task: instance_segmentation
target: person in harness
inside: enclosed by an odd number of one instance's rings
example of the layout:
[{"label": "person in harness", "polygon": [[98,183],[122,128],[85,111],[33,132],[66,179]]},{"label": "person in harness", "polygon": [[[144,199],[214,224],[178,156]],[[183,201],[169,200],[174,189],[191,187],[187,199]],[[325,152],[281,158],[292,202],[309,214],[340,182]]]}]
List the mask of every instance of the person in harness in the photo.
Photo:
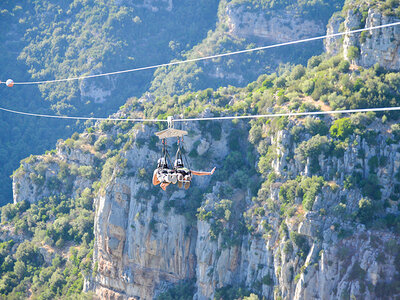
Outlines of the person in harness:
[{"label": "person in harness", "polygon": [[[187,167],[185,167],[183,162],[184,154],[182,156],[182,149],[181,142],[183,142],[183,136],[188,134],[187,131],[175,129],[173,127],[173,117],[170,115],[167,119],[168,124],[168,128],[154,134],[162,141],[163,147],[162,157],[158,161],[156,170],[154,170],[152,184],[156,185],[160,184],[160,186],[165,192],[167,185],[178,183],[179,188],[185,187],[185,189],[189,189],[193,174],[194,175],[201,176],[213,174],[216,168],[214,167],[211,172],[194,171]],[[178,137],[178,147],[173,167],[173,169],[170,169],[168,164],[167,159],[171,162],[166,146],[166,138],[172,138],[174,137]],[[188,163],[187,158],[185,163]]]},{"label": "person in harness", "polygon": [[[157,168],[153,174],[153,185],[157,185],[160,184],[160,187],[165,191],[167,186],[178,183],[178,187],[181,188],[184,186],[185,190],[189,188],[193,175],[199,176],[212,175],[216,168],[214,167],[211,172],[195,171],[188,168],[184,166],[183,161],[182,153],[180,144],[178,141],[178,149],[177,151],[173,169],[170,169],[167,162],[167,151],[165,148],[164,156],[158,160]],[[165,145],[165,143],[162,144]]]},{"label": "person in harness", "polygon": [[154,186],[160,184],[160,187],[165,191],[167,186],[172,183],[172,184],[176,184],[177,182],[177,174],[175,170],[169,168],[167,159],[168,159],[169,154],[166,148],[166,144],[165,140],[162,141],[163,145],[163,155],[162,157],[158,159],[157,166],[153,173],[153,178],[152,182]]},{"label": "person in harness", "polygon": [[190,186],[191,181],[193,175],[202,176],[208,175],[212,175],[214,172],[216,168],[214,167],[211,172],[196,171],[188,169],[189,168],[184,167],[182,160],[178,159],[174,161],[174,169],[176,170],[177,174],[178,188],[182,188],[184,183],[185,190],[186,188],[187,190]]},{"label": "person in harness", "polygon": [[175,159],[174,165],[174,169],[177,173],[178,187],[182,188],[184,184],[185,189],[189,189],[190,185],[192,179],[192,175],[202,176],[207,175],[212,175],[215,170],[215,166],[211,172],[203,172],[190,170],[190,169],[184,166],[182,152],[182,148],[183,138],[178,138],[178,147]]}]

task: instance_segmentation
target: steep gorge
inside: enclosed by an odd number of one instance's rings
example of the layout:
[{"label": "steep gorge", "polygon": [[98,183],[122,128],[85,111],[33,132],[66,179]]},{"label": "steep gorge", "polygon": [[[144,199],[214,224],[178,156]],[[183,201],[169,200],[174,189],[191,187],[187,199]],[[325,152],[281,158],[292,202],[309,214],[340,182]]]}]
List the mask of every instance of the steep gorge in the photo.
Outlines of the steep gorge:
[{"label": "steep gorge", "polygon": [[[382,128],[374,143],[358,135],[351,136],[347,148],[339,155],[331,155],[326,148],[317,157],[302,159],[293,153],[307,143],[307,135],[296,136],[291,133],[293,128],[305,128],[297,121],[290,121],[284,129],[268,136],[270,147],[274,150],[269,179],[263,183],[255,199],[247,188],[235,188],[230,181],[196,181],[193,189],[201,189],[197,201],[201,202],[197,221],[191,221],[181,213],[195,190],[186,191],[171,187],[167,193],[162,193],[150,183],[148,176],[142,177],[138,174],[143,168],[149,173],[158,154],[146,143],[139,146],[134,144],[122,152],[119,163],[110,169],[112,176],[101,179],[102,185],[95,201],[95,241],[93,258],[96,271],[93,277],[86,279],[85,288],[93,291],[101,298],[115,298],[152,299],[172,285],[185,280],[195,279],[196,299],[211,299],[218,289],[229,286],[243,286],[265,298],[302,299],[316,298],[333,299],[351,295],[374,300],[385,292],[390,297],[395,297],[395,290],[385,290],[397,281],[397,234],[383,228],[367,228],[360,212],[362,200],[373,196],[373,192],[365,198],[365,191],[357,185],[350,187],[348,181],[356,173],[366,180],[373,174],[378,174],[380,197],[379,203],[395,201],[400,154],[400,143],[387,145],[386,140],[392,135],[384,132],[388,127],[374,120],[369,128]],[[188,153],[203,143],[211,145],[209,165],[217,164],[222,169],[221,160],[228,156],[228,134],[236,128],[224,123],[220,140],[215,141],[201,135],[197,126],[189,126],[192,136],[187,142]],[[17,202],[24,198],[24,176],[21,170],[14,178],[14,183],[21,187],[15,193]],[[147,138],[155,131],[144,127],[133,131],[135,139]],[[290,191],[296,181],[304,188],[302,193]],[[77,178],[73,190],[89,186]],[[389,205],[384,212],[398,214],[396,206]],[[311,194],[311,205],[305,209],[305,198]],[[314,176],[316,165],[321,169],[315,173],[324,175],[318,179]],[[376,160],[386,162],[376,166],[368,162]],[[34,198],[39,199],[44,195],[39,193]],[[47,173],[46,182],[53,176]],[[56,154],[57,159],[68,161]],[[319,135],[315,135],[310,141],[317,139]],[[232,217],[226,215],[228,210]]]},{"label": "steep gorge", "polygon": [[[85,274],[84,289],[106,299],[154,299],[185,282],[193,282],[194,292],[185,296],[196,299],[234,299],[254,293],[267,299],[395,299],[400,296],[399,213],[400,178],[400,129],[397,113],[378,114],[361,114],[307,118],[280,118],[247,122],[220,121],[213,123],[191,122],[183,125],[189,132],[185,146],[193,168],[209,169],[217,165],[217,172],[211,177],[195,178],[192,187],[186,191],[170,185],[166,193],[151,185],[151,175],[160,151],[154,134],[162,125],[102,122],[67,140],[58,142],[56,151],[47,154],[26,159],[13,177],[14,201],[18,204],[27,199],[31,203],[63,194],[78,200],[88,188],[94,199],[94,238],[92,272]],[[328,55],[310,59],[308,68],[298,66],[287,71],[281,76],[264,75],[244,88],[221,88],[173,97],[130,99],[114,117],[137,117],[145,115],[206,116],[342,108],[396,104],[399,92],[398,75],[376,67],[369,69],[360,59],[351,62],[365,68],[350,68],[347,55],[334,57],[328,42]],[[368,38],[381,45],[389,38],[392,49],[398,46],[398,39],[390,39],[392,32],[382,31]],[[370,66],[381,63],[387,48],[382,48]],[[376,12],[370,9],[365,20],[372,20]]]}]

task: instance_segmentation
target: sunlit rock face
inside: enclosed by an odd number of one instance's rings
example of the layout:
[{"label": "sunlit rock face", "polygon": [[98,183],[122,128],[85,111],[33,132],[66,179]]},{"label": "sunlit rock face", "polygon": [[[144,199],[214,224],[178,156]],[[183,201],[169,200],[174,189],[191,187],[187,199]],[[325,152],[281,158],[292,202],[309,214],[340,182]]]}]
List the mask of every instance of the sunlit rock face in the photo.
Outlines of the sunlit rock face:
[{"label": "sunlit rock face", "polygon": [[256,38],[278,42],[286,42],[315,36],[324,34],[325,28],[323,23],[314,21],[307,18],[296,16],[296,12],[284,10],[274,12],[273,16],[269,16],[262,10],[249,9],[246,5],[227,5],[226,12],[229,30],[231,34],[241,38]]},{"label": "sunlit rock face", "polygon": [[[166,212],[163,208],[168,202],[188,197],[185,191],[181,190],[168,195],[144,196],[143,190],[149,188],[149,184],[137,176],[116,178],[108,182],[103,193],[96,201],[94,265],[98,268],[96,275],[88,281],[86,286],[104,298],[139,299],[152,299],[169,287],[184,280],[194,279],[196,290],[195,299],[212,299],[219,289],[228,286],[244,286],[257,292],[268,298],[280,296],[284,299],[336,299],[342,295],[353,295],[367,299],[374,299],[380,295],[379,286],[386,280],[392,281],[397,271],[393,264],[396,255],[387,250],[397,237],[387,230],[371,230],[343,216],[357,213],[359,201],[364,197],[359,189],[349,190],[340,188],[345,178],[354,172],[360,165],[364,165],[365,176],[372,172],[367,162],[374,157],[387,157],[386,163],[375,170],[383,187],[381,196],[386,199],[392,194],[395,183],[395,174],[399,171],[398,158],[399,144],[386,145],[384,136],[379,136],[373,145],[357,137],[341,157],[320,155],[317,160],[323,174],[343,174],[335,179],[337,186],[327,184],[316,198],[312,210],[281,219],[279,215],[265,207],[266,215],[260,218],[255,217],[250,221],[253,226],[253,232],[239,235],[237,241],[230,243],[221,234],[213,238],[210,233],[213,220],[199,220],[191,226],[184,217],[173,210]],[[274,172],[287,179],[289,174],[310,175],[310,160],[305,165],[296,159],[293,164],[288,164],[286,158],[296,145],[289,131],[283,130],[268,138],[278,154],[272,164]],[[128,158],[137,161],[131,166],[138,169],[144,161],[150,163],[148,159],[158,156],[145,147],[126,152]],[[215,185],[210,192],[204,195],[203,204],[212,206],[221,202],[220,187],[227,183],[222,182]],[[236,207],[251,202],[248,192],[238,189],[229,198]],[[273,202],[279,202],[279,192],[283,182],[277,182],[269,187],[269,194]],[[193,141],[188,142],[189,148],[196,148],[203,142],[194,130]],[[303,238],[303,248],[293,242],[293,233]],[[226,142],[226,132],[222,132],[221,140],[215,144]],[[246,214],[248,206],[242,208],[242,213]],[[210,143],[218,149],[226,148]],[[344,198],[347,205],[341,205]],[[383,262],[382,254],[387,258]]]},{"label": "sunlit rock face", "polygon": [[[366,31],[362,33],[358,33],[344,36],[343,42],[338,38],[330,38],[326,40],[325,45],[328,54],[337,55],[342,48],[344,58],[362,67],[368,68],[378,64],[386,69],[396,71],[400,70],[400,29],[398,25],[390,27]],[[328,24],[328,34],[364,28],[368,28],[381,25],[393,23],[400,21],[397,17],[384,15],[382,12],[375,8],[369,8],[367,15],[363,16],[357,9],[349,9],[345,14],[345,18],[339,15],[335,15]]]},{"label": "sunlit rock face", "polygon": [[96,238],[95,251],[95,261],[98,265],[98,272],[94,279],[94,288],[97,294],[104,296],[108,289],[128,297],[137,297],[141,299],[151,299],[165,283],[173,284],[185,279],[194,278],[196,263],[195,249],[196,241],[196,231],[189,230],[184,216],[171,213],[165,215],[162,209],[165,200],[142,197],[140,193],[143,183],[137,182],[136,178],[130,179],[117,179],[108,185],[105,194],[98,199],[95,229]]},{"label": "sunlit rock face", "polygon": [[[399,258],[397,244],[398,236],[385,227],[371,229],[356,221],[360,200],[364,197],[360,187],[346,188],[344,182],[358,172],[364,181],[374,172],[379,180],[381,201],[393,204],[384,209],[398,215],[398,208],[391,197],[395,192],[400,166],[400,144],[387,142],[391,136],[389,126],[376,122],[369,126],[378,130],[372,142],[352,134],[342,154],[320,154],[303,162],[294,154],[299,145],[298,140],[309,140],[311,136],[304,134],[295,139],[290,130],[278,130],[273,134],[262,132],[262,141],[271,147],[271,175],[275,175],[277,179],[252,194],[247,186],[235,189],[227,196],[221,192],[228,183],[231,173],[211,186],[209,177],[195,178],[195,183],[188,191],[168,188],[166,193],[153,186],[149,177],[160,154],[150,141],[156,129],[143,126],[128,132],[132,142],[121,154],[121,160],[126,160],[125,166],[114,166],[109,176],[89,179],[77,174],[69,186],[52,186],[64,162],[78,167],[95,165],[98,159],[106,160],[107,149],[95,156],[91,145],[70,147],[64,143],[59,144],[55,153],[25,161],[13,177],[14,203],[26,200],[32,203],[46,196],[63,193],[74,196],[75,191],[91,187],[95,180],[102,184],[95,200],[93,276],[85,279],[84,291],[92,291],[102,299],[153,299],[168,288],[187,280],[193,280],[195,288],[194,300],[212,299],[221,288],[229,286],[242,286],[268,299],[278,298],[287,299],[379,299],[398,282],[396,262]],[[324,28],[321,24],[299,18],[286,11],[279,16],[267,17],[241,6],[226,6],[226,15],[230,34],[240,37],[254,37],[281,42],[324,34]],[[353,62],[366,67],[379,64],[389,69],[399,70],[398,55],[399,29],[394,27],[367,33],[361,41],[361,35],[345,36],[342,44],[336,39],[327,39],[326,46],[328,54],[339,54],[341,50],[348,59],[350,47],[358,47],[360,54]],[[212,131],[196,123],[188,125],[189,134],[185,139],[186,151],[198,157],[190,158],[194,168],[220,167],[230,154],[229,136],[238,129],[229,122],[223,122],[219,138],[212,137]],[[197,201],[203,206],[213,206],[224,200],[231,201],[235,217],[247,217],[246,229],[235,233],[235,240],[228,239],[222,234],[210,235],[216,218],[200,219],[195,211],[189,216],[170,207],[173,202],[185,203],[194,193],[195,188],[200,192]],[[310,210],[306,211],[301,207],[303,195],[294,195],[295,210],[288,214],[274,210],[274,206],[282,204],[280,194],[282,185],[296,177],[312,177],[312,159],[319,165],[319,173],[327,179]],[[370,9],[363,25],[360,14],[349,10],[345,16],[335,15],[328,26],[328,33],[354,29],[393,22],[397,20]],[[172,9],[172,1],[141,1],[150,8],[160,2]],[[107,134],[115,140],[120,132],[117,126],[111,126]],[[247,136],[241,140],[240,148],[250,147]],[[96,126],[94,134],[98,140],[105,134]],[[287,127],[303,126],[300,122],[290,121]],[[376,158],[379,162],[373,171],[369,162]],[[261,178],[257,171],[248,176],[255,180]],[[253,213],[257,202],[259,213]],[[327,118],[323,120],[329,125],[332,120]],[[388,299],[397,298],[389,293]]]},{"label": "sunlit rock face", "polygon": [[[286,299],[335,299],[348,295],[364,299],[375,299],[387,294],[390,299],[393,294],[385,288],[396,284],[398,252],[397,235],[386,227],[371,229],[356,221],[361,199],[365,197],[360,187],[345,188],[346,181],[358,171],[363,179],[374,173],[379,181],[380,201],[393,202],[400,166],[400,144],[386,142],[392,135],[381,121],[376,121],[370,126],[380,131],[372,141],[353,134],[349,139],[348,147],[339,155],[321,154],[314,158],[314,162],[309,158],[303,161],[293,153],[299,146],[290,130],[280,130],[262,139],[273,148],[271,170],[279,179],[261,187],[256,198],[252,197],[248,188],[235,188],[228,194],[223,193],[224,188],[230,184],[227,178],[210,185],[210,176],[198,177],[189,190],[169,188],[167,193],[152,185],[148,175],[159,155],[157,148],[144,138],[154,135],[155,130],[144,126],[130,131],[133,141],[120,155],[121,164],[115,164],[106,176],[103,168],[102,178],[85,178],[81,173],[70,178],[70,189],[53,183],[65,163],[84,167],[95,164],[97,159],[89,143],[60,142],[53,153],[28,159],[14,175],[14,195],[16,203],[25,200],[33,202],[50,195],[67,194],[73,197],[76,190],[82,190],[99,180],[101,187],[95,200],[93,275],[85,279],[84,291],[92,291],[102,299],[153,299],[169,288],[184,281],[193,280],[195,288],[194,299],[212,299],[220,289],[229,286],[242,286],[268,299],[279,297]],[[239,128],[227,121],[221,124],[221,133],[217,140],[194,123],[186,128],[190,133],[185,142],[188,152],[195,151],[204,154],[191,160],[194,166],[217,165],[229,155],[229,135]],[[301,205],[303,195],[296,195],[294,201],[295,209],[289,214],[282,214],[272,208],[281,201],[281,186],[298,176],[310,179],[312,167],[316,162],[319,166],[319,172],[325,176],[325,182],[308,212]],[[170,204],[174,202],[183,204],[191,198],[197,189],[199,205],[206,210],[225,201],[231,203],[230,209],[222,212],[228,235],[223,231],[214,235],[217,214],[202,218],[195,211],[189,216]],[[245,227],[229,227],[242,217],[247,220]],[[398,214],[396,206],[387,205],[386,213]],[[118,136],[120,128],[112,128],[107,132],[111,135]],[[303,126],[292,119],[286,127]],[[247,138],[243,138],[242,147],[248,147]],[[254,205],[258,202],[263,204],[254,211]],[[299,139],[309,140],[305,134]],[[89,138],[85,132],[80,138]],[[98,137],[105,135],[94,131]]]}]

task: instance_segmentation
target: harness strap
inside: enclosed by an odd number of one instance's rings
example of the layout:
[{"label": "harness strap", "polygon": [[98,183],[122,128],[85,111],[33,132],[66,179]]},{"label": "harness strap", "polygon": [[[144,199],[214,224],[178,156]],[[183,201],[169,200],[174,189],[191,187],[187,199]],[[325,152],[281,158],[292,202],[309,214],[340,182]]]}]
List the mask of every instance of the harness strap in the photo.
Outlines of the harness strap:
[{"label": "harness strap", "polygon": [[180,141],[180,137],[178,137],[177,146],[178,144],[178,146],[175,159],[177,160],[180,159],[183,164],[182,156],[182,152],[181,147],[182,147]]},{"label": "harness strap", "polygon": [[167,149],[167,144],[166,139],[162,139],[162,146],[163,144],[162,151],[162,156],[164,160],[164,165],[162,167],[166,169],[169,169],[168,164],[168,159],[170,164],[171,164],[171,160]]},{"label": "harness strap", "polygon": [[[185,164],[188,169],[191,170],[189,162],[187,158],[186,153],[187,152],[183,151],[180,152],[180,153],[182,161],[183,163],[185,160]],[[183,146],[184,141],[183,140],[183,135],[181,138],[181,143],[180,143],[183,150],[184,150],[184,144]],[[183,152],[183,156],[182,153],[182,152]]]}]

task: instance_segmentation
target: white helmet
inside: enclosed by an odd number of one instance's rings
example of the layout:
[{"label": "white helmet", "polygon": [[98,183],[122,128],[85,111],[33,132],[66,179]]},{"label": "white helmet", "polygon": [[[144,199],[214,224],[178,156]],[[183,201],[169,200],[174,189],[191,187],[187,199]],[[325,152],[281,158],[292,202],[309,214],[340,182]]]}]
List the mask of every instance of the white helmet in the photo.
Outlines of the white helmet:
[{"label": "white helmet", "polygon": [[179,167],[183,166],[182,160],[180,159],[176,159],[174,163],[174,167]]},{"label": "white helmet", "polygon": [[167,163],[166,165],[166,161],[164,157],[160,158],[158,160],[158,167],[166,167]]}]

